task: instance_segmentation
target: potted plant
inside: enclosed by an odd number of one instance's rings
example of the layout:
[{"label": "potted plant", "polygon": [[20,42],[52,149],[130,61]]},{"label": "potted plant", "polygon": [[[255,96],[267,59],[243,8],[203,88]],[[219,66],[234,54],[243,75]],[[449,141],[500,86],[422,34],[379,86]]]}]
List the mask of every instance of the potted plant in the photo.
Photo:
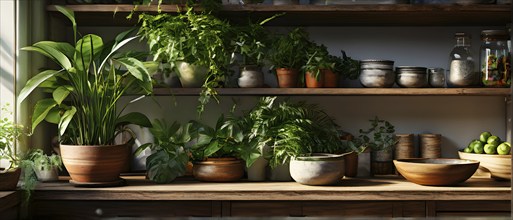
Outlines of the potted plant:
[{"label": "potted plant", "polygon": [[397,142],[394,126],[389,122],[376,117],[373,119],[369,120],[371,123],[371,127],[366,130],[360,129],[360,134],[356,140],[356,146],[365,147],[369,147],[371,150],[371,173],[379,175],[382,174],[393,174],[393,163],[394,147]]},{"label": "potted plant", "polygon": [[305,53],[307,47],[309,43],[307,32],[300,28],[296,28],[285,35],[277,35],[273,40],[272,48],[269,52],[269,59],[272,64],[271,69],[277,76],[279,87],[284,88],[289,88],[298,87],[299,79],[299,69],[303,66],[307,59]]},{"label": "potted plant", "polygon": [[124,125],[131,124],[150,127],[151,123],[145,115],[135,112],[122,115],[123,108],[117,109],[117,102],[126,91],[131,90],[148,94],[152,93],[152,83],[150,74],[142,62],[128,53],[118,53],[120,48],[137,37],[129,37],[130,31],[120,33],[113,42],[103,44],[102,38],[93,34],[88,34],[77,40],[77,27],[74,16],[74,12],[66,8],[58,6],[55,7],[71,21],[73,29],[74,45],[64,42],[43,41],[36,43],[32,46],[21,48],[24,50],[37,52],[48,57],[61,67],[57,70],[44,70],[30,79],[20,93],[18,99],[19,104],[38,87],[43,87],[52,94],[52,98],[41,99],[35,105],[32,120],[32,131],[44,120],[58,125],[60,148],[63,163],[70,174],[72,183],[89,185],[94,184],[114,184],[121,183],[119,175],[130,154],[128,143],[115,144],[115,137],[125,129]]},{"label": "potted plant", "polygon": [[319,88],[324,87],[325,77],[325,73],[328,70],[332,70],[332,65],[329,54],[327,50],[327,47],[323,45],[319,45],[313,42],[311,42],[308,47],[306,51],[308,59],[305,64],[302,68],[305,73],[305,84],[307,88]]},{"label": "potted plant", "polygon": [[153,57],[154,61],[159,61],[168,62],[172,68],[177,70],[177,73],[183,87],[202,87],[203,89],[200,95],[198,110],[200,114],[212,96],[217,100],[215,88],[222,86],[225,79],[231,74],[226,70],[231,60],[230,55],[232,51],[229,39],[231,39],[232,31],[230,24],[219,19],[207,12],[195,13],[192,7],[184,13],[178,13],[177,15],[163,14],[149,15],[151,14],[141,14],[139,18],[141,25],[138,33],[146,40]]},{"label": "potted plant", "polygon": [[240,75],[238,82],[239,87],[246,88],[253,88],[262,87],[264,84],[264,77],[262,71],[262,67],[266,58],[266,56],[269,50],[269,46],[271,42],[269,36],[270,33],[263,27],[263,25],[277,16],[278,15],[273,16],[273,17],[266,19],[259,23],[253,23],[251,22],[247,25],[234,27],[234,31],[236,34],[235,39],[232,43],[236,54],[239,54],[241,58],[239,62],[240,70]]},{"label": "potted plant", "polygon": [[15,143],[23,132],[23,127],[20,125],[14,123],[11,118],[12,114],[8,109],[9,104],[7,104],[1,108],[2,116],[0,119],[0,191],[15,190],[21,173],[21,169],[19,168],[21,159],[17,154],[15,147]]},{"label": "potted plant", "polygon": [[30,167],[34,170],[36,176],[39,181],[43,182],[58,181],[58,171],[62,169],[62,160],[60,156],[55,154],[48,155],[44,153],[42,149],[33,149],[27,156],[26,161],[30,163]]},{"label": "potted plant", "polygon": [[147,148],[152,149],[152,153],[146,159],[147,177],[151,180],[157,183],[167,183],[171,182],[178,177],[184,175],[186,172],[189,159],[188,152],[185,145],[193,138],[188,131],[192,123],[189,123],[182,125],[176,122],[170,125],[165,120],[156,120],[152,123],[153,127],[149,129],[154,138],[154,142],[141,145],[134,154],[138,155]]},{"label": "potted plant", "polygon": [[244,135],[236,127],[233,123],[227,123],[223,114],[218,119],[214,127],[212,127],[197,121],[191,121],[192,125],[190,131],[193,137],[191,148],[192,157],[194,161],[193,166],[193,176],[197,179],[203,181],[223,182],[236,181],[242,178],[244,171],[244,161],[240,159],[244,149],[248,147],[243,144]]}]

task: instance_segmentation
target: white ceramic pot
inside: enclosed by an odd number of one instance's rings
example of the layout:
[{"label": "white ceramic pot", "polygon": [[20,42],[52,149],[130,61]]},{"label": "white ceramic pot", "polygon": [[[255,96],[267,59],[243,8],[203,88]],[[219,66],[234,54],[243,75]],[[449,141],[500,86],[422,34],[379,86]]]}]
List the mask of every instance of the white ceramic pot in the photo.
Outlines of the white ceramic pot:
[{"label": "white ceramic pot", "polygon": [[248,180],[251,181],[265,181],[266,179],[266,168],[268,164],[268,161],[261,156],[249,167],[247,169]]},{"label": "white ceramic pot", "polygon": [[52,168],[47,170],[43,170],[40,168],[35,169],[35,172],[37,177],[39,181],[44,182],[57,181],[58,179],[58,168],[56,167],[52,167]]},{"label": "white ceramic pot", "polygon": [[263,87],[264,83],[264,77],[260,67],[258,66],[246,66],[241,68],[240,73],[240,78],[239,76],[238,83],[239,87],[244,88],[258,88]]},{"label": "white ceramic pot", "polygon": [[176,62],[176,64],[178,71],[178,76],[180,80],[182,87],[187,88],[198,88],[202,86],[205,81],[207,73],[208,73],[208,68],[201,66],[192,65],[188,63],[180,61]]},{"label": "white ceramic pot", "polygon": [[327,154],[313,154],[312,156],[302,157],[298,157],[291,160],[290,165],[290,173],[293,179],[297,182],[301,184],[310,185],[332,185],[340,182],[344,175],[344,159],[343,155]]}]

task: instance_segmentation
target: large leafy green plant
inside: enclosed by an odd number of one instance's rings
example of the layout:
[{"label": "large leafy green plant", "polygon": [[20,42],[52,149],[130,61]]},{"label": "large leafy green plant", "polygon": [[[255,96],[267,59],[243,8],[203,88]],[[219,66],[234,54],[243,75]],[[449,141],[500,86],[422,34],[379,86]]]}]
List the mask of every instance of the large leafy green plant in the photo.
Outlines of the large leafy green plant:
[{"label": "large leafy green plant", "polygon": [[199,100],[198,113],[203,112],[205,106],[213,96],[218,102],[215,88],[223,86],[224,81],[229,74],[226,67],[230,64],[232,51],[230,43],[233,33],[230,24],[206,12],[199,13],[195,13],[191,7],[184,13],[178,13],[177,15],[163,14],[152,15],[146,14],[141,14],[139,18],[141,25],[139,32],[143,39],[146,39],[155,61],[169,62],[172,66],[178,61],[183,61],[193,65],[206,67],[208,71]]},{"label": "large leafy green plant", "polygon": [[121,96],[128,90],[137,90],[147,94],[152,93],[152,85],[150,75],[143,62],[139,60],[130,53],[118,53],[120,49],[137,37],[129,37],[129,31],[121,33],[111,43],[104,43],[101,37],[93,34],[88,34],[77,40],[77,26],[73,11],[63,7],[57,6],[57,10],[64,14],[72,23],[74,40],[74,46],[66,42],[42,41],[21,49],[39,53],[49,58],[61,67],[57,70],[45,70],[39,73],[29,80],[18,96],[18,103],[22,102],[38,87],[45,88],[45,91],[50,92],[52,97],[39,100],[35,105],[32,120],[32,131],[44,120],[58,125],[59,133],[62,143],[80,145],[104,145],[113,144],[114,139],[121,130],[122,125],[135,124],[143,126],[152,126],[147,117],[140,113],[134,112],[122,115],[124,107],[119,111],[116,105]]},{"label": "large leafy green plant", "polygon": [[168,183],[174,180],[176,177],[184,175],[186,172],[186,167],[189,160],[186,144],[191,141],[192,137],[189,131],[192,124],[188,123],[181,126],[179,123],[175,122],[170,125],[165,121],[161,120],[155,120],[150,131],[153,135],[155,142],[142,145],[136,150],[135,154],[138,155],[144,150],[148,148],[152,149],[152,154],[146,158],[146,162],[147,174],[149,179],[158,183]]}]

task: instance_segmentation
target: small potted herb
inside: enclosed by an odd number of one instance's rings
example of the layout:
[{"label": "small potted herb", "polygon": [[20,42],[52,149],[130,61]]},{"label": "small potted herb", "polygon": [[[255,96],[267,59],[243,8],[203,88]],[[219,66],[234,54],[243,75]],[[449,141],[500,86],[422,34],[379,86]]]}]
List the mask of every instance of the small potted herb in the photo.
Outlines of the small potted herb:
[{"label": "small potted herb", "polygon": [[8,109],[9,105],[7,104],[1,108],[2,116],[0,119],[0,160],[3,160],[7,161],[6,166],[0,166],[0,191],[11,190],[15,190],[21,173],[20,165],[21,159],[16,153],[16,150],[14,144],[23,133],[23,127],[20,125],[14,123],[11,118],[12,114]]},{"label": "small potted herb", "polygon": [[45,154],[42,149],[33,149],[28,155],[26,160],[30,161],[32,167],[36,175],[38,180],[42,182],[57,181],[58,179],[58,170],[61,170],[62,162],[61,157],[55,154],[49,155]]},{"label": "small potted herb", "polygon": [[392,165],[395,144],[397,143],[394,126],[389,122],[385,120],[375,117],[374,119],[370,120],[371,124],[370,128],[366,130],[360,129],[360,134],[355,141],[356,146],[367,147],[371,149],[371,173],[376,174],[389,174],[393,173],[393,163]]},{"label": "small potted herb", "polygon": [[325,77],[325,70],[332,70],[332,64],[330,58],[331,58],[327,50],[327,47],[323,45],[319,45],[313,42],[311,42],[306,51],[308,59],[304,66],[302,67],[305,74],[305,84],[307,88],[319,88],[324,87]]},{"label": "small potted herb", "polygon": [[289,88],[298,87],[299,79],[299,70],[305,63],[307,59],[305,52],[309,44],[308,36],[307,32],[300,28],[296,28],[285,35],[277,35],[273,40],[272,48],[269,53],[269,59],[272,64],[271,71],[277,75],[279,87],[284,88]]}]

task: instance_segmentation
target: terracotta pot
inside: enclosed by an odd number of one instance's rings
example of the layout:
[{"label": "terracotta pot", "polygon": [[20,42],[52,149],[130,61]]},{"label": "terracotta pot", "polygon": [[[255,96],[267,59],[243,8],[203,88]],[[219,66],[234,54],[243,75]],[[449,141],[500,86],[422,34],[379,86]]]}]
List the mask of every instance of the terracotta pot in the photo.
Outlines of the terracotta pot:
[{"label": "terracotta pot", "polygon": [[335,73],[331,70],[327,69],[323,69],[322,71],[324,76],[324,87],[329,88],[336,88],[338,87],[339,75]]},{"label": "terracotta pot", "polygon": [[345,158],[345,176],[350,177],[355,177],[357,176],[358,166],[358,155],[356,152],[352,152],[352,153],[346,155]]},{"label": "terracotta pot", "polygon": [[236,181],[241,179],[244,173],[244,165],[243,161],[233,158],[209,158],[205,161],[195,162],[193,166],[193,175],[197,180],[211,182],[227,182]]},{"label": "terracotta pot", "polygon": [[318,80],[315,76],[314,78],[314,73],[308,72],[306,72],[305,77],[306,87],[309,88],[320,88],[324,87],[324,75],[322,71],[319,73]]},{"label": "terracotta pot", "polygon": [[298,86],[298,78],[299,72],[297,69],[283,68],[277,68],[276,71],[278,82],[280,88],[294,88]]},{"label": "terracotta pot", "polygon": [[0,191],[12,191],[16,190],[17,184],[18,183],[21,172],[21,169],[19,168],[13,171],[10,171],[3,173],[3,171],[0,171]]},{"label": "terracotta pot", "polygon": [[129,147],[125,144],[120,145],[96,146],[66,145],[61,145],[60,148],[62,160],[64,165],[68,171],[72,180],[78,183],[105,183],[114,182],[120,180],[119,176],[127,162],[127,155],[130,151]]}]

